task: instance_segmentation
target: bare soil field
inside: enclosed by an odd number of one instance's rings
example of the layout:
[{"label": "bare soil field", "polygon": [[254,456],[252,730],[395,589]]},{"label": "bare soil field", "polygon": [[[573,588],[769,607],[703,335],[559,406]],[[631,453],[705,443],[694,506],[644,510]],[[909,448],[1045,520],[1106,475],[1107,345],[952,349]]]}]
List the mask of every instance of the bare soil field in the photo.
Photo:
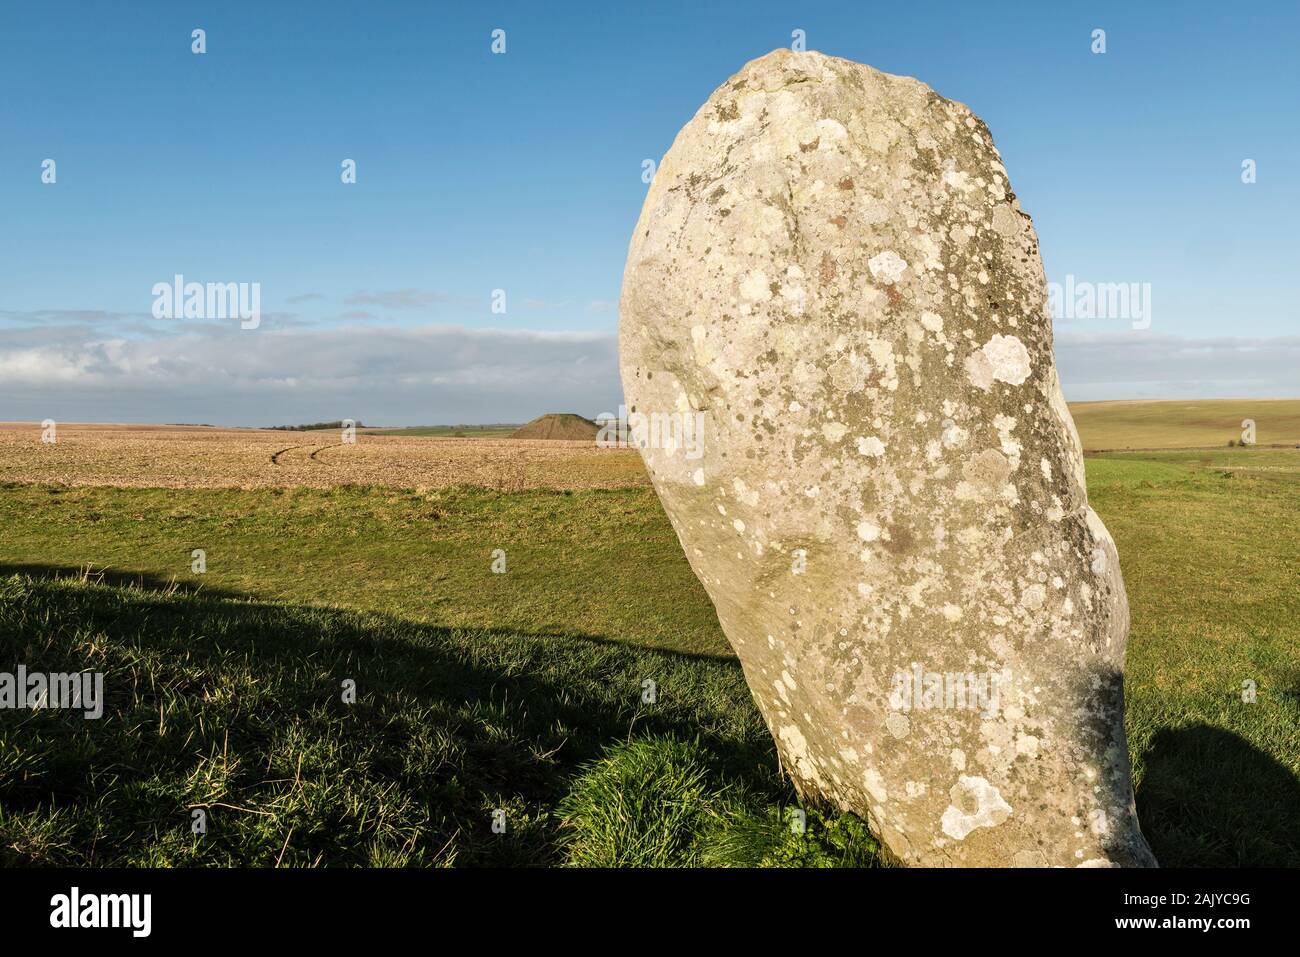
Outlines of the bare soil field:
[{"label": "bare soil field", "polygon": [[420,489],[473,485],[500,490],[616,488],[649,484],[638,454],[634,450],[596,448],[591,441],[573,441],[418,437],[357,434],[356,444],[344,444],[340,431],[300,432],[155,425],[59,424],[56,443],[43,443],[38,423],[0,423],[0,482],[140,488],[272,488],[362,485]]},{"label": "bare soil field", "polygon": [[[650,485],[639,456],[634,450],[596,448],[592,440],[518,439],[498,434],[478,438],[427,434],[430,430],[358,430],[355,444],[344,444],[339,430],[293,431],[137,424],[59,424],[56,444],[42,443],[39,422],[0,422],[0,482],[94,487],[177,488],[326,488],[349,485],[420,489],[472,485],[498,490],[618,488]],[[1280,455],[1300,445],[1300,400],[1130,401],[1075,403],[1069,405],[1085,449],[1095,454],[1191,449],[1216,450],[1200,465],[1295,473],[1295,454]],[[1245,418],[1257,423],[1257,449],[1230,451],[1227,443],[1239,440]]]}]

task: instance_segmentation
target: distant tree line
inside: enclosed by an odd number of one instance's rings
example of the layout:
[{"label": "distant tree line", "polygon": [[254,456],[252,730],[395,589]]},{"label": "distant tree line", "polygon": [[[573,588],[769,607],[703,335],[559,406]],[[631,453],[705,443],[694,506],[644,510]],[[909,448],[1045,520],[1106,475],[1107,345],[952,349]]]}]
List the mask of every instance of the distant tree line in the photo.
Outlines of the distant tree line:
[{"label": "distant tree line", "polygon": [[[265,427],[269,430],[290,431],[307,431],[341,429],[346,423],[342,420],[306,424]],[[359,420],[351,423],[357,428],[365,427]]]}]

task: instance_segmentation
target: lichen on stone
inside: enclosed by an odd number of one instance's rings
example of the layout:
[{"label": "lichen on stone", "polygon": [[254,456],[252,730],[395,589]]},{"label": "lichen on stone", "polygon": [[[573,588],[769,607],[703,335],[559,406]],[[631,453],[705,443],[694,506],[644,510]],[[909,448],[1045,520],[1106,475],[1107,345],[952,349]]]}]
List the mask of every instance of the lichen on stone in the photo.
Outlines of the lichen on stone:
[{"label": "lichen on stone", "polygon": [[[1124,735],[1122,678],[1128,611],[1115,543],[1087,503],[1081,447],[1059,390],[1038,242],[983,121],[918,81],[819,54],[779,50],[750,63],[715,92],[678,135],[650,186],[629,250],[621,302],[620,361],[628,405],[646,412],[703,413],[703,457],[689,460],[672,442],[641,449],[654,486],[740,660],[783,761],[800,792],[864,815],[898,858],[921,865],[1152,864],[1134,814]],[[996,709],[950,706],[891,707],[899,677],[914,669],[941,691],[998,675]]]}]

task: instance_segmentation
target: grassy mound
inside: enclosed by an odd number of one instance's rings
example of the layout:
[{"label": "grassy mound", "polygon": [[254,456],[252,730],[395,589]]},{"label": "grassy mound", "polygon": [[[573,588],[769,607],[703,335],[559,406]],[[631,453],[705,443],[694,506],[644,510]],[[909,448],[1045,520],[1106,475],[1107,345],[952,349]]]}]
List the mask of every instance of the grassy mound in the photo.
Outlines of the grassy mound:
[{"label": "grassy mound", "polygon": [[731,802],[730,788],[711,783],[708,752],[700,744],[666,737],[644,737],[612,748],[603,759],[586,767],[558,809],[568,829],[568,862],[578,866],[619,867],[649,867],[699,863],[699,843],[706,831],[715,826]]},{"label": "grassy mound", "polygon": [[595,441],[600,427],[594,422],[576,414],[566,413],[554,413],[540,416],[519,428],[511,434],[511,438],[527,439]]}]

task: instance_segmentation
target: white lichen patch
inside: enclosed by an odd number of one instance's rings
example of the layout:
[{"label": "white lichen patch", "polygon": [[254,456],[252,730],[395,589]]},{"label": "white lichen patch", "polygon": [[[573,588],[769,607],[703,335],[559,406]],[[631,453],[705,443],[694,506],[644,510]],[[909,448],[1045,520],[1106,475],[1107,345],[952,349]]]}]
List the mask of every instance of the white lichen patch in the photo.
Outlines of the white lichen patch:
[{"label": "white lichen patch", "polygon": [[877,436],[866,436],[857,438],[857,449],[860,455],[872,457],[879,457],[884,455],[886,449],[884,444]]},{"label": "white lichen patch", "polygon": [[787,688],[780,677],[773,681],[773,685],[780,697],[788,707],[791,703]]},{"label": "white lichen patch", "polygon": [[823,435],[828,442],[837,443],[842,439],[848,430],[848,428],[844,423],[838,422],[827,422],[822,425],[822,431]]},{"label": "white lichen patch", "polygon": [[1009,818],[1013,809],[1002,797],[999,790],[982,777],[962,775],[950,791],[951,805],[943,812],[940,823],[943,833],[958,841],[964,840],[975,828],[997,826]]},{"label": "white lichen patch", "polygon": [[733,489],[738,499],[747,506],[754,507],[758,505],[759,495],[757,491],[750,488],[744,480],[740,478],[733,479]]},{"label": "white lichen patch", "polygon": [[1029,352],[1020,339],[1014,336],[996,334],[984,346],[967,357],[965,367],[969,381],[977,388],[987,392],[996,380],[1017,386],[1024,383],[1032,371]]},{"label": "white lichen patch", "polygon": [[770,280],[762,270],[754,270],[745,275],[740,284],[740,293],[744,299],[757,302],[764,302],[771,298]]},{"label": "white lichen patch", "polygon": [[908,263],[904,260],[893,250],[886,250],[868,260],[868,267],[873,277],[890,284],[897,282],[908,268]]},{"label": "white lichen patch", "polygon": [[885,804],[888,800],[888,791],[884,779],[875,767],[866,769],[863,775],[863,783],[869,795],[879,804]]},{"label": "white lichen patch", "polygon": [[864,520],[858,523],[856,531],[859,538],[865,541],[875,541],[880,537],[881,529],[879,525],[871,521]]},{"label": "white lichen patch", "polygon": [[794,766],[794,771],[807,781],[819,781],[819,774],[810,754],[806,737],[797,725],[791,724],[781,727],[777,735],[779,741],[785,745],[786,752]]},{"label": "white lichen patch", "polygon": [[1035,610],[1041,607],[1046,599],[1046,590],[1042,584],[1034,583],[1024,588],[1021,598],[1021,603],[1023,607],[1031,610]]},{"label": "white lichen patch", "polygon": [[994,379],[1013,385],[1021,385],[1031,373],[1029,352],[1018,337],[1004,335],[994,335],[984,346],[982,351],[989,363]]}]

